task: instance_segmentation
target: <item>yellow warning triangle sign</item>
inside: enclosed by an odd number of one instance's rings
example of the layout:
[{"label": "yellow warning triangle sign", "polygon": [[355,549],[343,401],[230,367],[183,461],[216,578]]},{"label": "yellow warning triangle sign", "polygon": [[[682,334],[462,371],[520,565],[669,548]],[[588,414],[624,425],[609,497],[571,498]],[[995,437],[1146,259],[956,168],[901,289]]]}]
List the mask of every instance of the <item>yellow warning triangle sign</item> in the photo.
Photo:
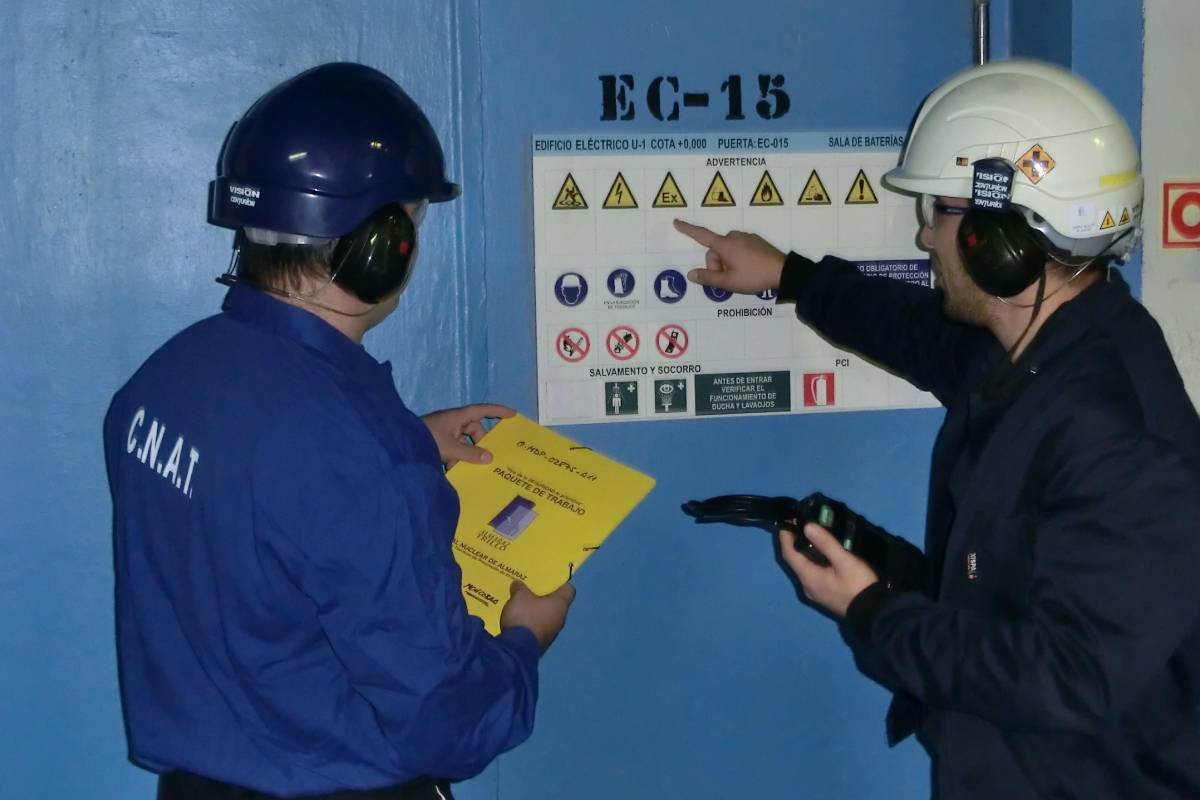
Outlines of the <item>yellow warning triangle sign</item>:
[{"label": "yellow warning triangle sign", "polygon": [[775,184],[768,171],[765,170],[752,196],[750,203],[751,206],[772,206],[783,205],[784,202]]},{"label": "yellow warning triangle sign", "polygon": [[677,183],[670,172],[667,173],[656,194],[653,204],[653,208],[686,208],[687,204]]},{"label": "yellow warning triangle sign", "polygon": [[827,191],[815,168],[811,173],[800,196],[798,203],[800,205],[827,205],[831,204],[831,200]]},{"label": "yellow warning triangle sign", "polygon": [[1118,224],[1123,226],[1129,224],[1131,220],[1131,217],[1128,208],[1123,208],[1121,216]]},{"label": "yellow warning triangle sign", "polygon": [[619,171],[610,188],[603,206],[604,209],[633,209],[639,206],[622,174]]},{"label": "yellow warning triangle sign", "polygon": [[557,195],[553,206],[553,210],[564,210],[587,209],[587,204],[573,176],[568,173]]},{"label": "yellow warning triangle sign", "polygon": [[852,183],[845,200],[845,204],[878,204],[878,199],[866,175],[864,170],[860,168],[857,175]]},{"label": "yellow warning triangle sign", "polygon": [[1115,227],[1116,224],[1110,211],[1106,211],[1104,218],[1100,226],[1100,230],[1104,230]]},{"label": "yellow warning triangle sign", "polygon": [[718,171],[711,182],[701,203],[702,207],[726,207],[736,205],[729,189],[720,172]]}]

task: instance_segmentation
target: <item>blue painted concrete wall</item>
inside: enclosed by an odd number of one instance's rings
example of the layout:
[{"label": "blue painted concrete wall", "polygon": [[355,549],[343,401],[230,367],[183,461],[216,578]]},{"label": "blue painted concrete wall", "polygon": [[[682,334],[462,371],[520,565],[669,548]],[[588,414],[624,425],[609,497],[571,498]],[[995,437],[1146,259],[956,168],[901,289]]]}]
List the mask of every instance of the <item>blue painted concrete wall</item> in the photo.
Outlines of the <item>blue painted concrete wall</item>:
[{"label": "blue painted concrete wall", "polygon": [[[720,3],[715,0],[589,3],[459,0],[298,2],[9,0],[0,7],[0,463],[0,719],[2,794],[22,797],[149,798],[153,779],[125,762],[113,647],[109,508],[98,435],[110,394],[167,335],[218,308],[222,291],[212,281],[229,259],[229,234],[203,224],[206,187],[226,128],[262,90],[306,67],[336,58],[363,61],[395,76],[426,108],[466,189],[463,199],[430,214],[420,268],[396,315],[367,338],[371,351],[394,362],[400,391],[418,410],[489,398],[535,413],[530,134],[556,131],[753,130],[905,127],[925,91],[970,60],[970,3],[944,0]],[[927,762],[913,742],[887,751],[880,726],[887,695],[857,675],[833,625],[799,604],[765,540],[747,531],[695,529],[677,511],[682,498],[731,490],[798,493],[821,487],[895,530],[920,535],[929,446],[941,416],[936,410],[578,427],[565,432],[657,475],[659,487],[576,579],[580,595],[568,627],[543,664],[543,701],[533,740],[457,791],[461,798],[784,797],[927,797]],[[726,122],[716,110],[674,122],[601,122],[598,75],[623,72],[645,79],[667,74],[714,92],[727,74],[784,73],[794,109],[783,121]],[[1127,0],[1097,0],[1072,16],[1075,67],[1110,93],[1135,125],[1140,111],[1140,6]],[[993,56],[1009,52],[1009,2],[993,2]]]}]

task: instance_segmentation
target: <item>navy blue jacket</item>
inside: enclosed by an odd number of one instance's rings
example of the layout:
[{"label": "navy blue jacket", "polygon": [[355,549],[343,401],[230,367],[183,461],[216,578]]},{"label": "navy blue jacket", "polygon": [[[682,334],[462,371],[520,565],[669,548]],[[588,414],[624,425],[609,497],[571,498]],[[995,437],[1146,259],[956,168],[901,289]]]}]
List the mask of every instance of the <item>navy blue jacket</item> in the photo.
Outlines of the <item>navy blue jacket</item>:
[{"label": "navy blue jacket", "polygon": [[1200,424],[1158,327],[1117,274],[1097,282],[1052,314],[1015,365],[1009,363],[999,343],[986,330],[950,323],[941,312],[941,293],[891,280],[863,277],[852,265],[830,257],[816,264],[792,254],[785,268],[781,297],[796,301],[798,316],[839,345],[853,349],[935,395],[948,409],[933,452],[926,535],[931,581],[927,594],[893,591],[878,583],[853,600],[844,630],[863,670],[896,693],[888,721],[892,743],[916,730],[932,756],[935,794],[944,798],[1200,798]]},{"label": "navy blue jacket", "polygon": [[515,628],[494,639],[466,611],[451,545],[459,508],[428,429],[400,402],[389,369],[318,317],[243,285],[230,290],[223,313],[190,327],[156,351],[116,395],[105,421],[105,448],[114,508],[117,638],[123,704],[131,760],[154,771],[181,769],[279,796],[396,785],[420,776],[461,779],[481,771],[494,756],[526,739],[532,729],[537,690],[538,645],[527,628]]}]

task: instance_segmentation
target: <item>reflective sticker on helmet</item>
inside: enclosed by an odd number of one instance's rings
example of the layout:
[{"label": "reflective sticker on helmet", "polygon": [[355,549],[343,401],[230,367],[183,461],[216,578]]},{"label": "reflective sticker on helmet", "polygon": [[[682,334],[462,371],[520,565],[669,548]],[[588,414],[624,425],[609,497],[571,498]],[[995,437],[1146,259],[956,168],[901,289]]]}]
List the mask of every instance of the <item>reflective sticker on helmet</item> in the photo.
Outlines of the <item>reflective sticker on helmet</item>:
[{"label": "reflective sticker on helmet", "polygon": [[1056,162],[1039,144],[1035,144],[1017,160],[1017,168],[1029,179],[1031,183],[1036,184],[1055,168]]},{"label": "reflective sticker on helmet", "polygon": [[1133,182],[1137,177],[1138,174],[1136,169],[1135,169],[1104,175],[1099,178],[1099,184],[1102,189],[1109,189],[1118,188]]}]

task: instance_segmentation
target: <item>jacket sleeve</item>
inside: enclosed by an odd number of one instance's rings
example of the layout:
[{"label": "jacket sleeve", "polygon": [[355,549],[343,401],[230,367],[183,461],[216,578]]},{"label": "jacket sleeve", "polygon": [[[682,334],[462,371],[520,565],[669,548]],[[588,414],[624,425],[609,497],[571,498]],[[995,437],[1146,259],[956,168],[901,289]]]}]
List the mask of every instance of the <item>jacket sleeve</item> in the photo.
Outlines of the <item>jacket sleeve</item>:
[{"label": "jacket sleeve", "polygon": [[531,631],[517,627],[491,637],[479,619],[468,615],[461,591],[461,575],[449,545],[456,522],[457,502],[439,506],[434,498],[454,497],[439,466],[419,462],[392,464],[374,447],[350,438],[274,473],[275,479],[256,491],[268,531],[266,544],[300,589],[310,598],[329,643],[353,687],[372,707],[380,729],[394,747],[397,772],[458,780],[478,774],[494,757],[524,741],[532,731],[538,688],[539,647]]},{"label": "jacket sleeve", "polygon": [[784,264],[778,301],[795,303],[797,317],[837,346],[854,351],[914,384],[917,388],[932,392],[944,405],[956,391],[972,350],[982,340],[977,330],[947,321],[941,310],[941,293],[900,281],[862,275],[852,263],[829,255],[816,263],[795,253],[789,253]]},{"label": "jacket sleeve", "polygon": [[1026,614],[995,616],[938,603],[920,595],[891,593],[877,583],[854,600],[847,614],[848,641],[878,668],[877,677],[892,690],[905,692],[933,707],[977,715],[1011,729],[1087,732],[1128,708],[1194,630],[1200,617],[1200,538],[1195,527],[1200,515],[1200,476],[1170,446],[1134,431],[1115,431],[1102,411],[1083,409],[1049,439],[1044,457],[1055,465],[1049,472],[1034,530],[1033,572]]}]

